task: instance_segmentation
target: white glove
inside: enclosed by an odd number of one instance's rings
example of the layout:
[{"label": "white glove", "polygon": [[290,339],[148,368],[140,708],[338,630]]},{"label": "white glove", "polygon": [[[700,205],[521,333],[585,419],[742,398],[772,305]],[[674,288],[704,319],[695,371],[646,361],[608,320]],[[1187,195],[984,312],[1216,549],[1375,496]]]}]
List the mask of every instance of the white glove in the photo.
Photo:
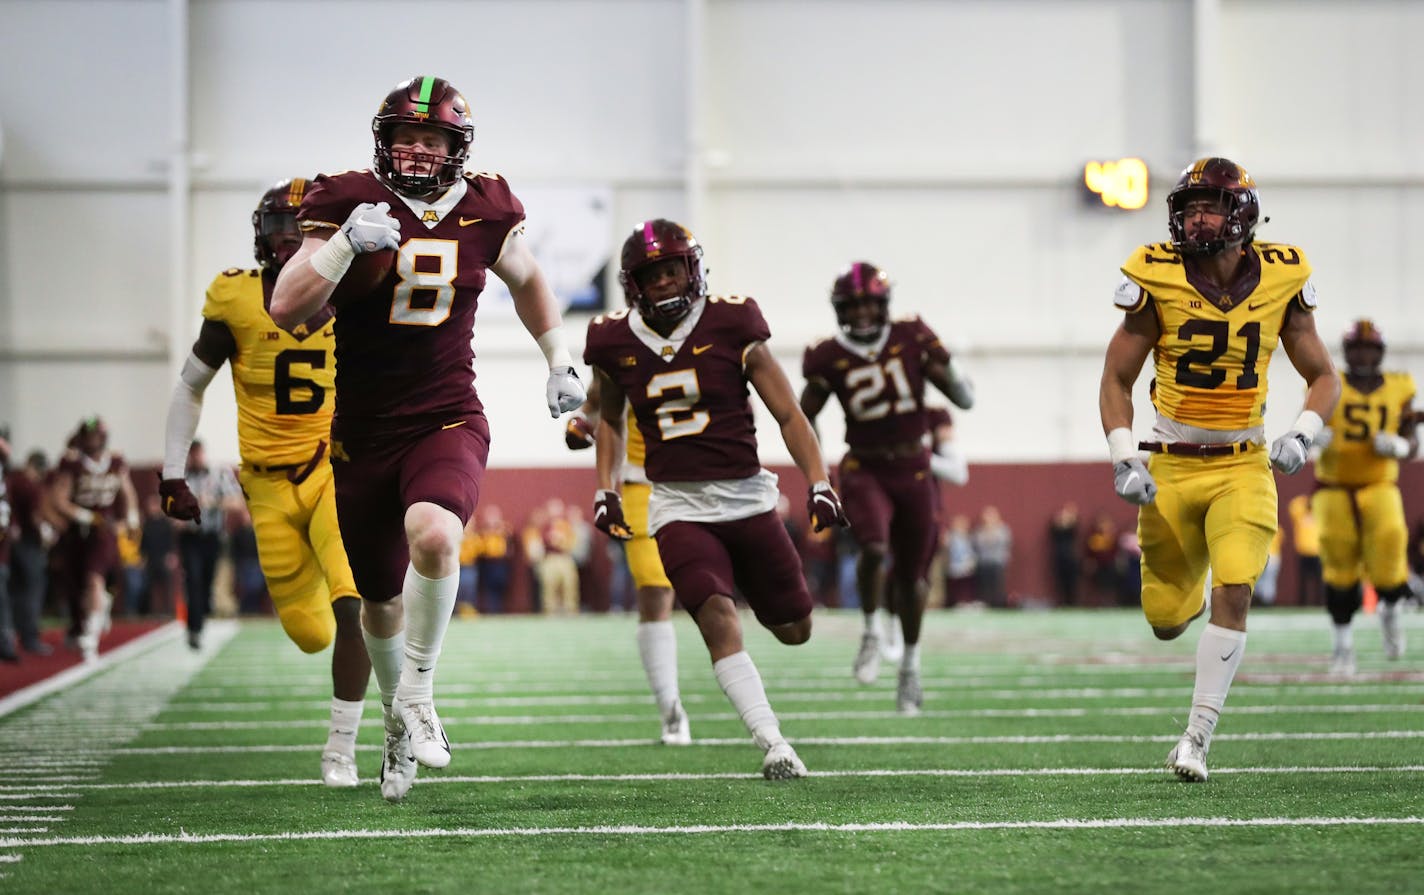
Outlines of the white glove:
[{"label": "white glove", "polygon": [[1410,441],[1401,435],[1385,432],[1380,432],[1373,438],[1373,449],[1376,454],[1382,457],[1397,459],[1403,459],[1409,455],[1411,448]]},{"label": "white glove", "polygon": [[546,398],[551,417],[556,418],[562,414],[579,408],[586,399],[586,390],[572,366],[557,366],[550,369],[546,387]]},{"label": "white glove", "polygon": [[1275,439],[1271,445],[1269,455],[1270,462],[1279,471],[1289,475],[1297,472],[1306,464],[1312,439],[1305,433],[1294,429]]},{"label": "white glove", "polygon": [[389,202],[361,203],[355,207],[339,230],[347,237],[354,252],[360,254],[386,250],[398,250],[400,245],[400,222],[391,216]]},{"label": "white glove", "polygon": [[1118,496],[1130,503],[1141,506],[1152,502],[1158,490],[1154,480],[1146,466],[1141,459],[1135,457],[1114,464],[1114,487]]},{"label": "white glove", "polygon": [[961,486],[967,483],[969,476],[969,471],[966,458],[953,444],[942,444],[930,455],[930,463],[931,471],[934,476],[951,484]]},{"label": "white glove", "polygon": [[1327,426],[1321,430],[1315,437],[1312,443],[1313,447],[1323,450],[1328,448],[1333,439],[1333,430]]}]

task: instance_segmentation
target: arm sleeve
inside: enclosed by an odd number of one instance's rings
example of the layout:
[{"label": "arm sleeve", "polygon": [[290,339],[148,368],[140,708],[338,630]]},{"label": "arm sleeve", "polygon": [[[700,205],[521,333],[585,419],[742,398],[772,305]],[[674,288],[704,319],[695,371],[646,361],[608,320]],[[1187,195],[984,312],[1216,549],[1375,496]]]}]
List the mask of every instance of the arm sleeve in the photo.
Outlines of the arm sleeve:
[{"label": "arm sleeve", "polygon": [[190,353],[171,397],[165,432],[165,455],[162,475],[164,479],[182,479],[185,473],[187,457],[201,413],[203,393],[217,372]]}]

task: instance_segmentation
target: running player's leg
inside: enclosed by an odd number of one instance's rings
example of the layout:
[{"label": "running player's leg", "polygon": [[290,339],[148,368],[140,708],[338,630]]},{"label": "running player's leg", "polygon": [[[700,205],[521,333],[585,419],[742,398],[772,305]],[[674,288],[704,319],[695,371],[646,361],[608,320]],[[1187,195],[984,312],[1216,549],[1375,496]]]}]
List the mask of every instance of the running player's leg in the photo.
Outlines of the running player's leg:
[{"label": "running player's leg", "polygon": [[634,533],[633,539],[624,544],[629,569],[637,589],[636,597],[639,619],[636,636],[641,661],[657,706],[662,725],[661,739],[664,744],[685,745],[691,742],[689,721],[681,703],[677,664],[677,639],[671,616],[674,598],[672,589],[659,557],[656,544],[648,534],[648,502],[652,486],[636,483],[625,483],[621,488],[625,519]]},{"label": "running player's leg", "polygon": [[400,468],[400,489],[405,509],[404,525],[410,560],[402,585],[406,622],[405,654],[396,700],[412,739],[412,747],[417,760],[429,767],[442,768],[450,763],[449,743],[434,707],[433,686],[435,672],[456,599],[459,580],[459,552],[464,529],[477,504],[489,446],[488,428],[482,413],[425,436],[403,456]]},{"label": "running player's leg", "polygon": [[1348,489],[1322,486],[1311,498],[1311,510],[1319,525],[1320,537],[1320,555],[1325,593],[1325,606],[1332,622],[1332,653],[1329,669],[1332,674],[1351,675],[1355,670],[1355,653],[1353,645],[1353,618],[1362,606],[1362,587],[1360,578],[1361,554],[1361,535],[1356,519],[1357,510],[1354,497]]},{"label": "running player's leg", "polygon": [[919,714],[923,699],[920,682],[919,647],[922,622],[928,591],[928,573],[938,542],[937,512],[938,490],[927,471],[906,472],[897,477],[893,493],[895,501],[890,533],[894,566],[891,588],[895,595],[904,643],[897,684],[897,708],[903,715]]},{"label": "running player's leg", "polygon": [[1385,657],[1393,661],[1401,658],[1405,650],[1405,637],[1400,618],[1401,603],[1410,595],[1407,558],[1408,535],[1401,494],[1397,485],[1390,483],[1380,483],[1361,490],[1358,495],[1362,528],[1362,550],[1365,569],[1379,596],[1378,612]]},{"label": "running player's leg", "polygon": [[861,644],[853,663],[853,676],[862,684],[872,684],[878,676],[881,659],[880,649],[881,639],[876,612],[879,607],[887,604],[886,593],[888,585],[887,555],[890,535],[891,501],[875,474],[849,455],[841,464],[840,491],[844,508],[859,551],[856,566],[856,579],[864,626]]},{"label": "running player's leg", "polygon": [[[715,529],[726,523],[673,522],[662,527],[655,536],[662,560],[679,602],[693,617],[707,647],[718,683],[746,726],[757,746],[763,750],[763,774],[769,779],[783,779],[805,775],[805,768],[780,732],[779,723],[770,706],[759,671],[744,647],[740,622],[732,597],[734,582],[733,557]],[[776,519],[777,528],[785,535],[785,530]]]}]

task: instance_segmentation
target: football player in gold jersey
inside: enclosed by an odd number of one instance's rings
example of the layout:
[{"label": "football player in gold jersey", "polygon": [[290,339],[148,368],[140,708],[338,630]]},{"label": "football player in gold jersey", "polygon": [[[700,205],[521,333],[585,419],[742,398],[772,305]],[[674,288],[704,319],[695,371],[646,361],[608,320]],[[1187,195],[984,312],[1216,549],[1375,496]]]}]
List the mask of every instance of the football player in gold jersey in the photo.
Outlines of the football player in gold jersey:
[{"label": "football player in gold jersey", "polygon": [[[637,425],[625,424],[627,445],[622,470],[621,494],[625,519],[633,536],[623,543],[631,575],[637,588],[638,624],[636,637],[641,660],[662,719],[661,741],[669,746],[691,744],[690,723],[681,703],[677,664],[677,640],[672,618],[674,591],[661,562],[656,542],[648,533],[648,508],[652,487],[644,471],[645,445]],[[589,387],[587,401],[567,421],[565,437],[566,445],[573,451],[594,446],[598,419],[600,395],[598,379],[594,378]]]},{"label": "football player in gold jersey", "polygon": [[1317,488],[1312,499],[1312,511],[1319,522],[1327,609],[1334,621],[1334,649],[1330,669],[1332,673],[1353,674],[1355,666],[1351,621],[1362,604],[1362,569],[1377,591],[1384,652],[1388,659],[1399,659],[1405,646],[1399,618],[1400,601],[1409,595],[1407,552],[1408,533],[1398,481],[1400,461],[1415,457],[1419,449],[1412,403],[1417,388],[1410,373],[1381,371],[1385,345],[1381,332],[1370,319],[1357,320],[1344,336],[1345,377],[1341,400],[1316,444],[1323,447],[1315,469]]},{"label": "football player in gold jersey", "polygon": [[355,745],[371,666],[361,632],[360,601],[337,524],[334,487],[327,442],[333,412],[335,367],[332,311],[329,306],[290,332],[277,326],[268,311],[277,274],[302,243],[295,216],[309,182],[299,178],[279,182],[265,192],[252,216],[258,270],[229,269],[215,277],[207,292],[200,332],[174,391],[167,419],[165,460],[160,489],[164,512],[176,519],[198,519],[198,504],[184,481],[184,463],[198,423],[204,391],[221,365],[230,361],[238,411],[238,429],[242,466],[239,477],[252,517],[262,567],[277,614],[289,638],[306,653],[316,653],[335,643],[332,659],[333,690],[328,738],[321,761],[323,783],[333,787],[356,787]]},{"label": "football player in gold jersey", "polygon": [[[1178,638],[1203,611],[1206,574],[1212,575],[1210,617],[1197,647],[1195,687],[1187,729],[1167,758],[1167,767],[1184,781],[1205,781],[1210,740],[1244,649],[1246,615],[1255,581],[1263,570],[1277,522],[1277,493],[1271,467],[1291,475],[1304,465],[1310,445],[1339,398],[1340,382],[1314,323],[1315,294],[1309,264],[1299,247],[1253,241],[1261,210],[1256,185],[1243,168],[1224,158],[1203,158],[1185,170],[1168,196],[1170,242],[1139,247],[1125,264],[1114,302],[1126,315],[1108,345],[1100,391],[1100,414],[1114,466],[1114,487],[1119,496],[1139,506],[1138,532],[1142,553],[1142,608],[1157,638]],[[1269,360],[1279,344],[1308,385],[1305,407],[1291,429],[1266,448],[1263,419]],[[1152,440],[1138,444],[1132,436],[1132,389],[1149,354],[1155,359],[1151,395],[1156,411]]]}]

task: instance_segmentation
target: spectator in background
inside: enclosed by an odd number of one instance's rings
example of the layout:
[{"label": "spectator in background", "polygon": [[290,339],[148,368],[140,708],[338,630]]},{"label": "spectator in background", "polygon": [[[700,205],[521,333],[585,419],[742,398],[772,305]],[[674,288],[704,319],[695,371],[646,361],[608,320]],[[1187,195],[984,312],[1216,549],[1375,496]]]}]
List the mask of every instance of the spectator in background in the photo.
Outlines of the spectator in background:
[{"label": "spectator in background", "polygon": [[1116,605],[1126,607],[1140,606],[1141,582],[1141,551],[1136,529],[1129,529],[1122,532],[1118,538],[1115,562],[1116,570]]},{"label": "spectator in background", "polygon": [[124,613],[131,616],[147,614],[148,591],[140,545],[140,536],[141,528],[131,529],[126,525],[122,525],[117,528],[116,537],[120,575],[121,608]]},{"label": "spectator in background", "polygon": [[975,599],[974,585],[977,561],[969,517],[963,514],[958,514],[953,517],[944,537],[946,560],[945,564],[947,582],[946,607],[969,603]]},{"label": "spectator in background", "polygon": [[1297,495],[1288,503],[1288,512],[1291,519],[1293,544],[1297,556],[1300,594],[1300,605],[1318,606],[1324,603],[1323,565],[1320,555],[1320,537],[1319,526],[1312,511],[1309,496]]},{"label": "spectator in background", "polygon": [[1416,601],[1424,598],[1424,517],[1416,522],[1409,543],[1409,554],[1410,580],[1413,597]]},{"label": "spectator in background", "polygon": [[635,609],[636,595],[626,553],[623,544],[615,539],[605,539],[604,544],[609,565],[609,611],[629,612]]},{"label": "spectator in background", "polygon": [[140,548],[143,558],[146,583],[148,590],[144,603],[148,607],[145,611],[164,616],[172,615],[175,609],[173,597],[173,578],[179,564],[176,552],[176,536],[174,524],[162,511],[161,499],[157,493],[149,494],[144,503],[144,518],[141,525]]},{"label": "spectator in background", "polygon": [[201,515],[199,523],[184,523],[179,534],[179,552],[184,574],[184,586],[187,610],[188,645],[194,650],[200,649],[203,626],[211,609],[213,584],[221,551],[222,534],[227,510],[241,504],[241,491],[231,470],[210,468],[202,442],[194,440],[189,450],[185,480],[190,491],[196,497]]},{"label": "spectator in background", "polygon": [[56,529],[46,515],[45,483],[49,471],[44,452],[33,451],[23,465],[5,474],[14,537],[11,543],[10,582],[11,611],[20,648],[33,655],[47,656],[53,649],[40,639],[39,622],[48,585],[48,552],[57,537]]},{"label": "spectator in background", "polygon": [[546,521],[543,530],[544,555],[536,567],[543,599],[544,614],[577,614],[579,610],[579,574],[577,564],[572,554],[574,543],[574,534],[563,501],[552,497],[546,506]]},{"label": "spectator in background", "polygon": [[458,616],[466,618],[477,616],[478,610],[479,562],[482,538],[479,531],[478,516],[473,513],[465,525],[459,553],[459,564],[460,568],[455,610]]},{"label": "spectator in background", "polygon": [[580,602],[584,602],[585,592],[592,581],[591,566],[593,555],[593,540],[592,535],[593,527],[586,521],[583,509],[579,506],[568,505],[565,515],[571,534],[572,544],[570,554],[575,564]]},{"label": "spectator in background", "polygon": [[259,559],[257,538],[249,510],[244,503],[228,511],[229,553],[233,566],[233,587],[240,614],[249,615],[269,613],[269,596]]},{"label": "spectator in background", "polygon": [[547,511],[544,507],[536,507],[531,510],[520,533],[520,547],[525,566],[529,573],[531,606],[533,612],[542,612],[545,598],[542,581],[538,571],[545,555],[545,545],[544,532],[549,522]]},{"label": "spectator in background", "polygon": [[505,601],[511,579],[511,562],[509,553],[510,531],[498,506],[491,504],[481,510],[479,516],[480,545],[478,565],[478,579],[482,589],[483,599],[480,610],[486,613],[501,613],[505,611]]},{"label": "spectator in background", "polygon": [[1050,519],[1049,530],[1051,570],[1058,602],[1062,606],[1074,606],[1078,603],[1082,565],[1078,542],[1079,534],[1079,521],[1077,505],[1068,501]]},{"label": "spectator in background", "polygon": [[835,532],[840,530],[832,527],[820,531],[808,530],[803,540],[801,551],[805,575],[810,592],[817,603],[824,606],[839,606],[840,601],[836,584],[836,563]]},{"label": "spectator in background", "polygon": [[976,558],[976,598],[991,607],[1002,608],[1007,606],[1006,571],[1012,548],[1012,535],[995,506],[986,506],[981,513],[980,524],[972,535]]},{"label": "spectator in background", "polygon": [[18,662],[19,658],[16,650],[9,583],[10,571],[10,558],[13,539],[12,515],[6,485],[10,453],[8,429],[0,429],[0,661]]},{"label": "spectator in background", "polygon": [[1093,605],[1113,605],[1116,601],[1118,586],[1117,564],[1118,534],[1116,523],[1106,514],[1098,514],[1084,544],[1084,568],[1093,587]]}]

